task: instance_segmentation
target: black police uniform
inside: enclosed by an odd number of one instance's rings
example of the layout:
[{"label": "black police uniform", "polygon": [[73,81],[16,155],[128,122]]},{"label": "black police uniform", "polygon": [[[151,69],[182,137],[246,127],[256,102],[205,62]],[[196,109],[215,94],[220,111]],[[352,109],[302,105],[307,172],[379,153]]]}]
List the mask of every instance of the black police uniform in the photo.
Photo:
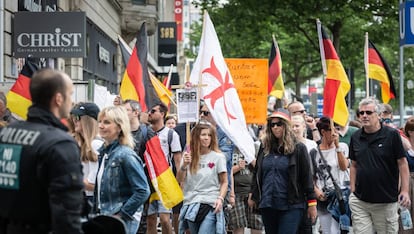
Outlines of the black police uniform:
[{"label": "black police uniform", "polygon": [[9,234],[16,233],[22,234],[27,233],[82,233],[80,219],[80,214],[83,203],[83,178],[81,166],[79,148],[73,138],[66,132],[67,128],[49,111],[32,105],[29,109],[27,121],[14,123],[0,130],[0,234],[5,233]]}]

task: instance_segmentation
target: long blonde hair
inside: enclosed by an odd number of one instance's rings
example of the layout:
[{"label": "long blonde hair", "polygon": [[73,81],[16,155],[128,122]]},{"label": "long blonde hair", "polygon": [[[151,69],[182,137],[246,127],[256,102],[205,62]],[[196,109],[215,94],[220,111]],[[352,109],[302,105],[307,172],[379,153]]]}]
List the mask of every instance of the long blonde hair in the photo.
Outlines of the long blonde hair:
[{"label": "long blonde hair", "polygon": [[107,119],[117,124],[121,130],[121,131],[118,138],[119,144],[127,146],[132,148],[133,149],[135,145],[133,138],[131,134],[131,129],[129,120],[127,112],[124,106],[111,106],[105,108],[99,113],[98,117],[98,121],[99,121],[104,117],[109,118]]},{"label": "long blonde hair", "polygon": [[194,174],[198,171],[201,154],[200,152],[201,150],[201,142],[200,138],[201,132],[204,129],[209,129],[211,137],[210,150],[217,152],[220,152],[218,145],[217,138],[217,136],[215,128],[209,123],[199,123],[192,129],[191,134],[191,141],[190,145],[191,155],[192,159],[190,163],[190,174]]},{"label": "long blonde hair", "polygon": [[97,153],[96,155],[95,151],[92,146],[92,141],[97,137],[98,133],[98,122],[94,118],[87,115],[84,115],[79,118],[80,124],[82,129],[81,132],[74,132],[74,136],[76,140],[79,144],[81,151],[81,161],[86,162],[88,161],[95,162],[98,160]]}]

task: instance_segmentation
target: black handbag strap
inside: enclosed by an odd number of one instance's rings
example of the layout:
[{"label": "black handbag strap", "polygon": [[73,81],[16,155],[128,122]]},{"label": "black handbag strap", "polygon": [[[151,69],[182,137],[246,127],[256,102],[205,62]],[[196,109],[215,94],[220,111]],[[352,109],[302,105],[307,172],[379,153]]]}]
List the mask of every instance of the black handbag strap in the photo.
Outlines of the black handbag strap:
[{"label": "black handbag strap", "polygon": [[345,214],[345,209],[344,202],[341,189],[336,182],[333,176],[332,176],[330,164],[329,166],[321,151],[319,145],[317,148],[323,163],[324,163],[327,169],[329,176],[331,179],[333,183],[338,201],[339,201],[339,205],[341,214]]},{"label": "black handbag strap", "polygon": [[332,175],[331,171],[331,167],[327,162],[325,158],[322,153],[321,149],[320,148],[318,144],[317,148],[320,155],[322,161],[325,165],[329,176],[333,183],[335,187],[339,187],[334,178]]}]

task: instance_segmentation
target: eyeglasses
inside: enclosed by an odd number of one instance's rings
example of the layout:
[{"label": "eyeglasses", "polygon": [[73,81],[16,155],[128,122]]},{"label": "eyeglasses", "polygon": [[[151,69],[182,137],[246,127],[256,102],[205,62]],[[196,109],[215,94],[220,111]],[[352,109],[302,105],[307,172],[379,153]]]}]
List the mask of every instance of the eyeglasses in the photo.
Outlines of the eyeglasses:
[{"label": "eyeglasses", "polygon": [[372,111],[361,111],[357,113],[360,115],[365,115],[363,114],[371,115],[375,112]]},{"label": "eyeglasses", "polygon": [[152,110],[151,108],[150,113],[153,114],[159,110],[153,109]]},{"label": "eyeglasses", "polygon": [[297,111],[293,111],[292,114],[296,114],[301,113],[302,114],[306,112],[306,110],[301,110]]},{"label": "eyeglasses", "polygon": [[208,111],[200,111],[200,115],[203,114],[205,116],[207,116],[211,113]]},{"label": "eyeglasses", "polygon": [[276,126],[279,127],[283,125],[283,122],[279,121],[280,122],[271,122],[271,124],[270,124],[272,128],[275,128]]}]

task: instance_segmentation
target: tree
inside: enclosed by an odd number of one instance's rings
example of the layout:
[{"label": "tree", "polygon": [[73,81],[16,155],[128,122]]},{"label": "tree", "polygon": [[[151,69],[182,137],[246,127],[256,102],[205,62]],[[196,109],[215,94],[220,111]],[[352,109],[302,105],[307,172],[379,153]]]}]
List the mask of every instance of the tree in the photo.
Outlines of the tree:
[{"label": "tree", "polygon": [[[399,1],[393,0],[372,0],[342,1],[320,0],[230,0],[221,6],[218,1],[200,0],[194,2],[204,9],[208,10],[216,29],[222,48],[225,57],[237,57],[268,58],[271,44],[271,35],[275,34],[280,47],[283,63],[283,71],[285,79],[285,85],[296,88],[296,94],[300,97],[300,86],[311,78],[317,77],[322,75],[319,47],[316,26],[316,19],[319,18],[329,34],[345,68],[350,68],[354,70],[356,87],[364,89],[365,75],[363,57],[365,32],[369,32],[369,37],[379,48],[391,67],[394,77],[394,82],[398,88],[398,30],[399,26],[398,19],[398,11]],[[413,61],[413,51],[406,49],[405,56],[409,61]],[[406,68],[406,72],[413,78],[413,73]],[[413,67],[412,62],[405,65]]]}]

